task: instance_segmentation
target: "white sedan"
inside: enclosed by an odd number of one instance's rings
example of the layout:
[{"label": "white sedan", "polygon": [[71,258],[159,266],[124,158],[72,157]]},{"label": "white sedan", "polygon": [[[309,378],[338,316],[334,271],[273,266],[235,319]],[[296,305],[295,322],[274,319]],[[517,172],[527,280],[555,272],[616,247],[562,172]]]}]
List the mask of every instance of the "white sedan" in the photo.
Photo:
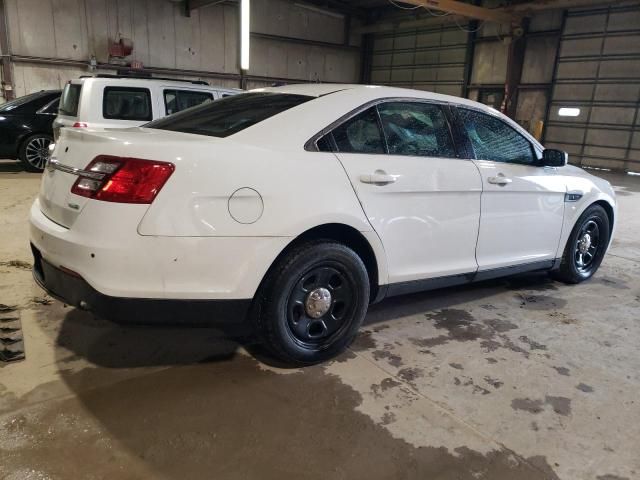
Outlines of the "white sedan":
[{"label": "white sedan", "polygon": [[565,152],[546,149],[516,123],[492,109],[469,100],[426,92],[386,87],[319,84],[260,89],[193,108],[135,129],[101,131],[64,129],[43,175],[41,191],[30,212],[35,279],[44,289],[65,302],[115,320],[143,322],[160,317],[179,322],[251,319],[273,354],[291,363],[309,364],[325,360],[345,349],[355,336],[369,305],[389,296],[488,279],[528,271],[549,271],[564,282],[579,283],[595,274],[610,243],[616,219],[615,195],[609,183],[568,164]]}]

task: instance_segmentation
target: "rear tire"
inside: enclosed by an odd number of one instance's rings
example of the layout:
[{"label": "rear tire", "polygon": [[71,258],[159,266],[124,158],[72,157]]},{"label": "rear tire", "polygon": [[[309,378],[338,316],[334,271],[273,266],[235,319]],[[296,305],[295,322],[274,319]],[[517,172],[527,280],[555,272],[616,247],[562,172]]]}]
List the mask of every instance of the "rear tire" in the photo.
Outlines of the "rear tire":
[{"label": "rear tire", "polygon": [[49,135],[45,134],[35,134],[27,138],[20,147],[19,152],[19,158],[23,165],[26,171],[33,172],[43,172],[49,155],[49,145],[53,142],[53,138]]},{"label": "rear tire", "polygon": [[259,292],[255,315],[258,331],[265,346],[278,359],[293,365],[309,365],[319,363],[334,357],[348,347],[355,337],[366,313],[369,301],[369,280],[366,268],[359,256],[352,250],[344,245],[327,240],[310,242],[295,248],[280,260],[270,272]]},{"label": "rear tire", "polygon": [[577,284],[590,278],[598,269],[604,257],[610,238],[610,222],[606,211],[599,205],[590,205],[580,217],[576,223],[570,235],[565,248],[559,269],[553,273],[553,278],[570,284]]}]

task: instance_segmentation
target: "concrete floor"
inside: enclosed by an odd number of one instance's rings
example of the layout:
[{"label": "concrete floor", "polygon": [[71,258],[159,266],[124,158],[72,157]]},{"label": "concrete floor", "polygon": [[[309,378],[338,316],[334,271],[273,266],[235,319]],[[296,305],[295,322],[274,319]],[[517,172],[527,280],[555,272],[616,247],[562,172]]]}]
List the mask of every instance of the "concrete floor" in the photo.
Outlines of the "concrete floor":
[{"label": "concrete floor", "polygon": [[619,193],[620,215],[616,240],[597,276],[580,286],[564,286],[540,274],[393,299],[372,308],[356,344],[336,362],[301,370],[279,369],[259,360],[242,345],[214,329],[138,328],[117,326],[49,299],[34,285],[26,262],[30,262],[26,221],[28,208],[39,187],[39,176],[23,173],[9,164],[0,165],[0,303],[17,309],[0,315],[21,316],[27,353],[26,361],[0,366],[0,479],[158,478],[295,479],[640,479],[640,314],[640,177],[610,176]]}]

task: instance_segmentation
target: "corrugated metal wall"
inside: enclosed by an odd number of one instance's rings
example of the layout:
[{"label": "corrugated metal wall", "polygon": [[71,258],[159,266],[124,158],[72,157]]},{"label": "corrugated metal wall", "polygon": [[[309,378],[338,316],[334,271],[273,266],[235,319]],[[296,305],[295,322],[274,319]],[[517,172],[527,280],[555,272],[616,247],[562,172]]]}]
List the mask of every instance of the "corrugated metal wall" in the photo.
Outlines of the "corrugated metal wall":
[{"label": "corrugated metal wall", "polygon": [[407,87],[454,95],[462,95],[463,89],[468,34],[455,25],[432,27],[434,28],[408,30],[399,32],[374,34],[371,64],[371,83]]},{"label": "corrugated metal wall", "polygon": [[[569,151],[571,163],[585,166],[640,171],[640,4],[631,5],[569,12],[563,29],[555,76],[549,120],[546,133],[546,144]],[[561,107],[580,108],[578,117],[559,116],[558,112]]]},{"label": "corrugated metal wall", "polygon": [[[108,62],[107,42],[119,36],[130,38],[134,41],[133,59],[141,61],[148,67],[177,70],[175,77],[180,75],[180,70],[199,72],[183,76],[187,78],[203,78],[213,83],[237,87],[238,63],[238,5],[217,4],[193,10],[190,17],[183,15],[181,7],[167,0],[5,0],[11,55],[21,57],[39,57],[30,63],[18,58],[13,64],[17,97],[38,89],[61,87],[68,79],[89,73],[85,67],[72,62],[87,62],[93,54],[99,62]],[[356,82],[359,78],[360,58],[359,37],[354,35],[345,42],[345,17],[307,8],[285,0],[252,0],[251,64],[248,87],[268,85],[272,79],[289,79],[299,81]],[[47,65],[37,59],[69,60],[66,65]]]}]

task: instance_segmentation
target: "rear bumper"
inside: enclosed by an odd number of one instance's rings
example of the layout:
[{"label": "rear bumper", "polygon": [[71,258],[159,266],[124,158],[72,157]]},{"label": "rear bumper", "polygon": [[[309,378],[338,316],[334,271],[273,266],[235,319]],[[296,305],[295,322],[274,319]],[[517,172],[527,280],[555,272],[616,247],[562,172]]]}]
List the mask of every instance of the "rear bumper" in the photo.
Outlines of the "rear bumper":
[{"label": "rear bumper", "polygon": [[31,246],[34,258],[34,266],[33,273],[36,283],[50,295],[64,303],[85,310],[90,311],[103,318],[122,323],[153,324],[201,324],[242,323],[246,320],[251,303],[251,299],[228,299],[208,300],[136,298],[115,297],[102,294],[89,285],[81,276],[55,267],[44,259],[38,249],[32,244]]},{"label": "rear bumper", "polygon": [[30,213],[30,240],[45,261],[59,269],[75,271],[94,290],[108,297],[169,300],[241,300],[253,298],[264,275],[273,261],[291,239],[285,237],[167,237],[138,235],[136,228],[142,215],[134,206],[123,204],[112,204],[107,208],[100,208],[104,202],[90,201],[69,229],[59,225],[44,216],[36,199]]}]

